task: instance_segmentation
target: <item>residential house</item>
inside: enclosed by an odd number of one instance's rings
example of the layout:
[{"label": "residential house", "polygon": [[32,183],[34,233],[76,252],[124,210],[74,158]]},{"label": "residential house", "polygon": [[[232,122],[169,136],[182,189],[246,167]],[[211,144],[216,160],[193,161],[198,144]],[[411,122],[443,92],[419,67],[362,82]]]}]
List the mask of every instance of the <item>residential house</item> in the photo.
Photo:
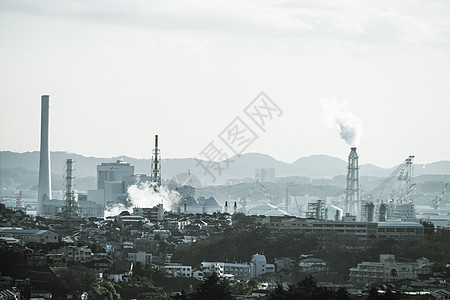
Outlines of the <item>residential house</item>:
[{"label": "residential house", "polygon": [[105,272],[106,278],[116,283],[121,282],[128,282],[130,279],[133,272],[133,268],[134,266],[133,262],[126,260],[118,260],[120,261],[116,261],[113,265],[113,268],[110,270]]},{"label": "residential house", "polygon": [[359,284],[363,285],[375,282],[386,282],[403,279],[417,279],[417,271],[420,267],[423,263],[423,259],[419,259],[420,266],[416,262],[406,263],[396,261],[395,255],[387,254],[381,254],[380,257],[379,262],[363,262],[358,264],[358,266],[350,269],[350,282],[354,284]]},{"label": "residential house", "polygon": [[132,252],[128,253],[128,260],[132,261],[135,264],[139,262],[140,263],[144,266],[150,265],[152,261],[152,254],[144,251],[138,251],[136,252]]},{"label": "residential house", "polygon": [[325,272],[329,269],[327,265],[327,262],[322,259],[316,258],[308,258],[301,260],[298,264],[301,272]]}]

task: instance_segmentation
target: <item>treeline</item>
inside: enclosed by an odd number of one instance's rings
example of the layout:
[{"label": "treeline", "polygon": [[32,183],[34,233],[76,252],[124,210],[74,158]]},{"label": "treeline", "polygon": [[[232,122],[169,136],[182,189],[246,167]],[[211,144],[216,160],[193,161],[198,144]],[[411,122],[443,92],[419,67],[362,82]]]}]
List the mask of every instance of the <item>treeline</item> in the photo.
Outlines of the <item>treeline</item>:
[{"label": "treeline", "polygon": [[[312,277],[307,277],[297,283],[285,288],[282,285],[278,285],[276,289],[268,293],[264,299],[271,300],[288,300],[293,299],[315,300],[319,299],[336,300],[348,300],[352,299],[345,288],[340,288],[336,290],[324,287],[318,286],[316,280]],[[236,291],[231,288],[227,280],[218,278],[214,273],[208,277],[199,285],[193,293],[187,294],[183,291],[180,295],[175,296],[173,299],[178,300],[209,300],[213,299],[220,300],[228,300],[237,299],[233,295]],[[252,290],[252,289],[249,290],[249,294]]]}]

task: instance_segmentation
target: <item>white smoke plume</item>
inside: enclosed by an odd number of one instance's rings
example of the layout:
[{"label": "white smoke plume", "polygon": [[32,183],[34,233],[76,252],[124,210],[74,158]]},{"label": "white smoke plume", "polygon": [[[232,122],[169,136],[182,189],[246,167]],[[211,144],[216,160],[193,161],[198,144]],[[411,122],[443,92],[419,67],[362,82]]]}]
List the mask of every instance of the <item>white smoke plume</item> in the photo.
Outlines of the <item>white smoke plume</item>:
[{"label": "white smoke plume", "polygon": [[149,183],[143,183],[141,184],[133,185],[128,188],[128,194],[133,207],[153,207],[161,203],[162,203],[165,210],[170,210],[173,204],[178,203],[180,196],[178,192],[174,191],[170,191],[167,187],[163,186],[155,189],[153,185]]},{"label": "white smoke plume", "polygon": [[174,204],[178,203],[180,196],[178,192],[174,191],[170,191],[167,187],[163,186],[155,188],[153,184],[149,183],[140,183],[135,185],[131,185],[128,189],[128,197],[131,203],[131,206],[127,208],[122,204],[116,204],[108,208],[105,212],[105,217],[119,215],[123,211],[128,211],[132,214],[133,207],[150,208],[162,203],[165,210],[171,210]]},{"label": "white smoke plume", "polygon": [[131,213],[132,213],[132,209],[131,207],[127,208],[124,204],[120,203],[116,203],[116,204],[106,207],[108,208],[104,211],[104,215],[105,219],[107,217],[115,216],[119,215],[122,211],[128,211]]},{"label": "white smoke plume", "polygon": [[353,147],[358,147],[363,132],[362,121],[352,113],[345,110],[346,102],[340,102],[335,99],[322,99],[322,114],[323,120],[325,124],[328,128],[335,129],[340,135],[343,140],[349,145]]}]

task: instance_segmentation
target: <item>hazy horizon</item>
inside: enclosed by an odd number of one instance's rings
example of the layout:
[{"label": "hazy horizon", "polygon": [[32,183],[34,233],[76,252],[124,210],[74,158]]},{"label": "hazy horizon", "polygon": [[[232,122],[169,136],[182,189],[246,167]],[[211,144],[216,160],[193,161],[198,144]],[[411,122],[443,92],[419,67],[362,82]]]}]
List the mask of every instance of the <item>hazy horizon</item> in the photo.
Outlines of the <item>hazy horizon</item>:
[{"label": "hazy horizon", "polygon": [[[259,155],[268,156],[280,162],[288,164],[294,164],[297,160],[311,157],[326,156],[332,158],[339,159],[347,162],[347,158],[341,158],[336,156],[330,155],[323,153],[313,154],[299,157],[292,161],[286,161],[279,159],[275,156],[266,153],[256,152],[248,152],[240,155],[250,155],[255,154]],[[136,157],[125,154],[122,154],[110,156],[92,156],[68,151],[60,150],[51,150],[51,153],[59,152],[71,154],[78,155],[82,156],[86,158],[111,159],[122,157],[128,157],[133,159],[142,160],[149,160],[153,159],[150,156],[146,157]],[[360,165],[373,165],[385,169],[390,169],[404,163],[404,159],[395,164],[391,166],[384,167],[373,163],[361,161],[360,157],[359,162]],[[426,165],[439,162],[446,162],[450,161],[450,159],[445,159],[443,160],[415,163],[414,164]],[[21,154],[28,153],[39,152],[39,150],[27,151],[20,152],[9,150],[0,150],[4,152],[9,152]],[[197,157],[166,157],[162,156],[161,159],[194,159]],[[229,158],[237,157],[239,159],[238,155]]]},{"label": "hazy horizon", "polygon": [[[450,143],[446,140],[450,129],[450,34],[450,3],[446,1],[425,2],[419,1],[337,2],[317,1],[313,3],[284,1],[182,2],[142,1],[113,2],[101,0],[82,2],[48,0],[42,1],[7,0],[0,2],[0,77],[4,87],[0,91],[0,149],[19,152],[39,150],[40,96],[50,94],[50,150],[71,152],[96,157],[128,156],[150,158],[155,133],[159,135],[163,156],[174,158],[195,157],[202,159],[203,150],[212,142],[222,150],[221,155],[234,156],[234,151],[265,153],[283,162],[292,162],[300,157],[323,154],[347,160],[351,144],[357,144],[361,163],[387,168],[401,163],[410,155],[415,155],[417,164],[450,159]],[[279,110],[265,111],[266,116],[273,112],[263,125],[255,123],[245,111],[262,90]],[[239,121],[255,134],[242,149],[230,149],[224,142],[227,128]]]}]

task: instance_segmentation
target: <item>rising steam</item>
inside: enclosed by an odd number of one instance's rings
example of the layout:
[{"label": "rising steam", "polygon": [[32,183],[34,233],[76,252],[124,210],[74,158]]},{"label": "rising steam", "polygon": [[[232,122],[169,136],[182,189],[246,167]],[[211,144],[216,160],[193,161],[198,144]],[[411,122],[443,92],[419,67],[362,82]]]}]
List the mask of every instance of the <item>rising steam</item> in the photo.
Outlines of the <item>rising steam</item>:
[{"label": "rising steam", "polygon": [[346,102],[340,102],[335,99],[322,99],[323,120],[325,124],[328,128],[333,128],[340,134],[341,138],[345,140],[348,145],[356,147],[358,146],[361,138],[363,129],[362,126],[362,121],[358,118],[352,113],[345,110]]},{"label": "rising steam", "polygon": [[151,183],[138,183],[140,184],[133,185],[128,188],[128,197],[132,205],[127,208],[122,204],[117,204],[108,208],[105,212],[105,217],[118,215],[121,212],[125,210],[132,213],[133,207],[150,208],[162,203],[165,210],[171,210],[174,204],[178,203],[180,197],[177,191],[170,191],[167,187],[163,186],[159,187],[155,189],[154,185]]}]

